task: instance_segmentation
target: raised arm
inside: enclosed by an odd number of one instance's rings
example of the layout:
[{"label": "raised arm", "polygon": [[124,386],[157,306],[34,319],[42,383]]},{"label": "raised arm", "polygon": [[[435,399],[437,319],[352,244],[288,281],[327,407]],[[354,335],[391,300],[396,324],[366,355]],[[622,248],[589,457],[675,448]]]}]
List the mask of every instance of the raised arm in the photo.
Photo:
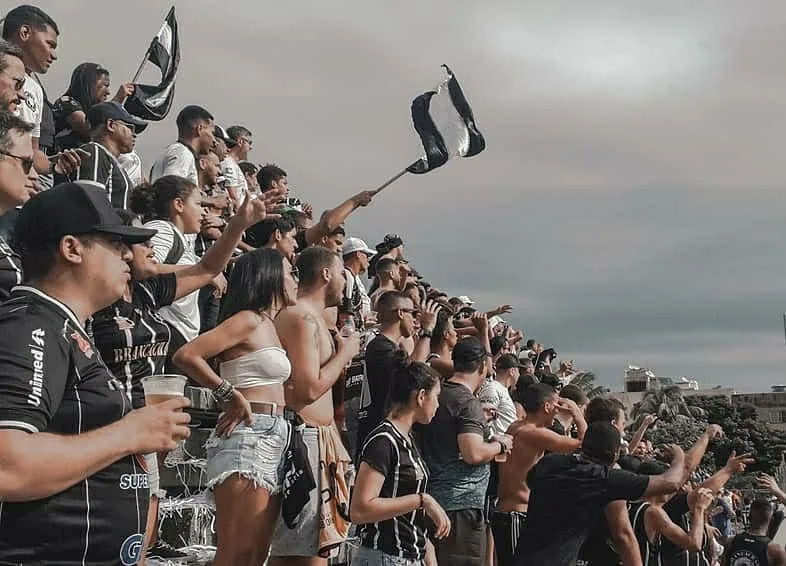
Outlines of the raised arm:
[{"label": "raised arm", "polygon": [[713,498],[712,494],[707,490],[699,488],[697,492],[697,496],[694,503],[691,507],[690,533],[686,533],[681,527],[672,521],[661,507],[650,506],[647,510],[646,521],[652,526],[652,530],[659,532],[667,539],[680,548],[694,552],[701,550],[704,530],[705,513]]},{"label": "raised arm", "polygon": [[[747,466],[755,461],[750,454],[744,454],[737,457],[736,452],[732,451],[725,465],[712,476],[702,483],[701,487],[705,488],[716,494],[731,478],[734,474],[743,472]],[[689,494],[689,503],[693,494]]]},{"label": "raised arm", "polygon": [[371,201],[374,195],[374,191],[362,191],[336,207],[325,212],[322,216],[319,222],[305,231],[305,239],[308,245],[313,245],[318,242],[323,237],[330,234],[345,222],[348,217],[359,207],[367,206]]},{"label": "raised arm", "polygon": [[657,420],[657,416],[648,414],[644,418],[641,424],[635,433],[628,446],[628,452],[633,453],[638,445],[640,443],[649,427]]},{"label": "raised arm", "polygon": [[662,474],[650,477],[644,496],[664,495],[673,493],[680,489],[687,479],[689,474],[685,464],[685,453],[678,445],[667,445],[666,450],[671,453],[672,458],[670,468]]},{"label": "raised arm", "polygon": [[360,341],[357,333],[346,339],[337,334],[338,349],[336,353],[324,366],[320,366],[319,345],[319,324],[311,314],[300,315],[290,311],[284,311],[276,319],[276,328],[292,365],[291,377],[285,384],[285,392],[288,405],[298,410],[316,401],[332,388],[341,375],[344,369],[359,352]]},{"label": "raised arm", "polygon": [[688,470],[688,475],[692,474],[698,467],[708,447],[710,441],[723,435],[722,428],[718,425],[710,425],[689,450],[686,454],[686,459],[685,464]]},{"label": "raised arm", "polygon": [[177,280],[176,299],[181,298],[207,285],[217,276],[223,272],[233,253],[241,241],[244,231],[249,227],[270,217],[267,213],[268,206],[273,206],[283,197],[283,191],[273,190],[266,193],[258,199],[246,199],[236,215],[230,220],[220,237],[197,264],[181,269],[169,269],[177,274]]}]

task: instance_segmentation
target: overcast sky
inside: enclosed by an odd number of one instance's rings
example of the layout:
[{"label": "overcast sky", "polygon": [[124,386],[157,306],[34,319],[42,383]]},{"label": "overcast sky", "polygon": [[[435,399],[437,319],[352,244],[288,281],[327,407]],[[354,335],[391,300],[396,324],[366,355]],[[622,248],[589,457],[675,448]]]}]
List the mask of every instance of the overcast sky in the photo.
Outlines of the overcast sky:
[{"label": "overcast sky", "polygon": [[[188,0],[176,3],[183,49],[174,110],[169,120],[149,127],[138,144],[147,169],[163,146],[175,138],[174,117],[179,107],[196,102],[208,108],[222,125],[244,124],[255,133],[254,162],[276,161],[289,172],[290,186],[321,210],[360,190],[374,187],[421,155],[409,116],[410,99],[441,80],[440,64],[449,63],[463,85],[488,144],[486,152],[422,176],[406,176],[349,221],[348,229],[374,245],[388,231],[403,235],[411,261],[432,283],[454,294],[468,294],[487,307],[504,301],[517,305],[511,321],[618,390],[628,363],[651,367],[660,375],[696,377],[703,385],[728,384],[742,391],[768,390],[771,384],[786,382],[786,363],[782,319],[786,273],[783,231],[786,118],[786,5],[776,0],[748,3],[722,0],[606,2],[341,0],[286,2]],[[40,1],[61,27],[59,58],[44,81],[52,99],[64,92],[73,67],[85,60],[108,66],[114,84],[130,79],[169,6],[152,0]]]}]

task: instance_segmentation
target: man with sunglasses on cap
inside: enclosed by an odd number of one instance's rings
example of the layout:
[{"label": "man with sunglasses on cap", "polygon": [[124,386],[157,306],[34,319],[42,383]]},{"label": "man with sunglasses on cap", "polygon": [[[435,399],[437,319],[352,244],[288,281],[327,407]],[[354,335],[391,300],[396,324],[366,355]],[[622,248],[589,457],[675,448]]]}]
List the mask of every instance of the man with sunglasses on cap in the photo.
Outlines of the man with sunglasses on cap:
[{"label": "man with sunglasses on cap", "polygon": [[128,208],[128,198],[134,185],[125,170],[118,161],[120,155],[129,153],[134,149],[136,136],[146,128],[147,123],[129,114],[122,105],[114,101],[95,104],[87,111],[86,116],[92,141],[80,147],[86,152],[80,167],[75,174],[76,179],[99,183],[105,187],[107,197],[114,208]]},{"label": "man with sunglasses on cap", "polygon": [[154,231],[123,225],[99,186],[84,182],[64,184],[34,196],[22,209],[15,229],[27,283],[14,289],[10,300],[0,306],[0,485],[0,564],[135,564],[140,560],[149,495],[143,454],[169,451],[189,435],[189,415],[182,410],[189,404],[184,396],[132,411],[122,384],[107,369],[85,329],[85,321],[97,311],[110,305],[122,296],[130,278],[131,245],[149,240]]}]

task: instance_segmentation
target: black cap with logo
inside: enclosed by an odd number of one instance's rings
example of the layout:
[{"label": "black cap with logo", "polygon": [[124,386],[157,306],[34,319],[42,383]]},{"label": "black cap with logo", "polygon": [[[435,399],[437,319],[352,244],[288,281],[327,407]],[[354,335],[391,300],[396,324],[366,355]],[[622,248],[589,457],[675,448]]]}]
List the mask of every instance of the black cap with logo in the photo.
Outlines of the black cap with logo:
[{"label": "black cap with logo", "polygon": [[452,360],[455,362],[472,362],[486,358],[491,356],[491,355],[477,338],[473,337],[469,337],[458,342],[454,348],[452,355]]},{"label": "black cap with logo", "polygon": [[109,203],[103,184],[85,181],[62,184],[33,196],[21,209],[15,228],[15,240],[24,248],[34,247],[41,244],[57,242],[67,235],[103,234],[120,237],[127,244],[136,244],[145,242],[155,235],[155,230],[124,225],[123,221]]}]

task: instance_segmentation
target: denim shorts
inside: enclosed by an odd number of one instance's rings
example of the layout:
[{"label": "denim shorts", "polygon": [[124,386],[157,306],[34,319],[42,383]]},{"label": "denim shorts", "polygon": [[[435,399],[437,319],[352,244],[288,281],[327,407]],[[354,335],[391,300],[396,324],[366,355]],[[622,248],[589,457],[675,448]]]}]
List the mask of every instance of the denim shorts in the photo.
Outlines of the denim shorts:
[{"label": "denim shorts", "polygon": [[371,549],[361,545],[355,552],[351,562],[352,566],[422,566],[426,563],[422,560],[415,560],[407,559],[385,553],[379,550]]},{"label": "denim shorts", "polygon": [[254,481],[256,485],[267,490],[272,494],[279,494],[282,486],[283,455],[287,444],[289,423],[281,416],[254,414],[251,427],[243,423],[236,427],[228,438],[218,437],[213,433],[205,444],[207,459],[206,467],[207,487],[212,488],[234,474]]}]

